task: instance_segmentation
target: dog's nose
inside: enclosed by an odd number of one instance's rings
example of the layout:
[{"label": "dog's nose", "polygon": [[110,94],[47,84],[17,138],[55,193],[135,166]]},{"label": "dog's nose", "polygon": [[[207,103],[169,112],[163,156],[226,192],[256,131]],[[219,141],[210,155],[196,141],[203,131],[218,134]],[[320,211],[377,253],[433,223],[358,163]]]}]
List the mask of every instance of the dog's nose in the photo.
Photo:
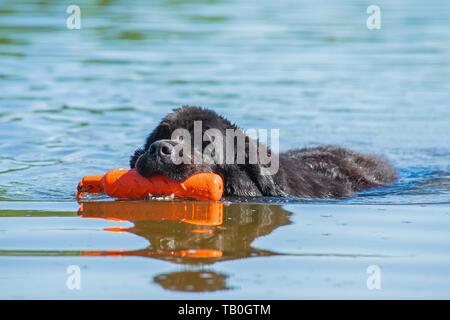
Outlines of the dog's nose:
[{"label": "dog's nose", "polygon": [[171,155],[173,151],[174,148],[171,143],[168,142],[163,140],[159,140],[151,144],[149,151],[150,155],[156,156],[159,157],[167,157]]}]

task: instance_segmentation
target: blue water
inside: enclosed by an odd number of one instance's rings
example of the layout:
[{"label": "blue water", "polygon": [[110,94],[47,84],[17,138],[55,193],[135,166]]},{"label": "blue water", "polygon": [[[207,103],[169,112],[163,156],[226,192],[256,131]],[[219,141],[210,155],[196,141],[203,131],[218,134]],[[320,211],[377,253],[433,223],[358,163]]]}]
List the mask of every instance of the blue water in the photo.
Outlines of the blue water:
[{"label": "blue water", "polygon": [[[134,251],[148,247],[147,235],[128,233],[108,233],[109,220],[80,219],[74,196],[75,187],[82,175],[102,173],[112,168],[128,166],[129,156],[164,115],[173,108],[186,104],[210,107],[244,128],[280,128],[281,150],[329,143],[383,155],[393,163],[401,179],[391,186],[364,191],[357,198],[331,201],[288,199],[289,205],[279,199],[265,200],[282,206],[292,214],[291,223],[258,240],[259,248],[276,252],[275,256],[216,263],[218,279],[231,288],[224,297],[285,297],[284,287],[293,282],[275,277],[271,272],[285,266],[286,273],[305,285],[305,291],[291,287],[295,296],[367,297],[449,297],[448,278],[448,207],[450,197],[450,2],[442,0],[426,1],[376,1],[381,8],[382,24],[380,31],[366,29],[367,3],[355,0],[337,1],[222,1],[218,0],[176,1],[77,1],[82,13],[82,30],[67,30],[66,25],[66,4],[59,1],[0,1],[0,240],[0,268],[12,276],[0,279],[3,288],[21,288],[10,292],[0,289],[1,297],[57,297],[63,288],[50,286],[40,293],[26,286],[34,278],[33,274],[51,275],[71,254],[88,268],[107,268],[107,257],[82,257],[79,251],[89,248],[97,253],[117,249]],[[169,289],[160,293],[160,284],[172,280],[157,277],[172,264],[136,255],[122,258],[108,274],[131,282],[126,291],[133,297],[188,297],[185,292],[179,296]],[[344,270],[358,268],[358,277],[365,277],[365,266],[371,263],[371,255],[382,256],[382,262],[395,268],[395,290],[375,296]],[[349,237],[333,238],[338,220],[330,232],[315,217],[317,206],[339,220],[346,220]],[[118,292],[98,282],[84,297],[113,297]],[[337,278],[326,281],[330,262],[337,264]],[[409,269],[417,281],[416,287],[401,275]],[[295,239],[309,224],[316,233]],[[313,254],[306,265],[298,253]],[[345,288],[345,292],[330,290],[329,283]],[[180,269],[182,280],[189,282],[190,274]],[[313,212],[302,219],[297,215],[305,210]],[[297,247],[285,246],[291,241],[303,242]],[[145,282],[135,273],[127,269],[145,273]],[[40,225],[42,230],[37,234],[29,231]],[[373,239],[391,239],[382,241],[371,247]],[[378,216],[378,208],[391,214]],[[352,260],[338,254],[356,255]],[[425,279],[430,273],[435,275],[431,282]],[[262,267],[259,277],[252,270]],[[130,216],[125,227],[134,222]],[[323,252],[329,256],[317,258]]]}]

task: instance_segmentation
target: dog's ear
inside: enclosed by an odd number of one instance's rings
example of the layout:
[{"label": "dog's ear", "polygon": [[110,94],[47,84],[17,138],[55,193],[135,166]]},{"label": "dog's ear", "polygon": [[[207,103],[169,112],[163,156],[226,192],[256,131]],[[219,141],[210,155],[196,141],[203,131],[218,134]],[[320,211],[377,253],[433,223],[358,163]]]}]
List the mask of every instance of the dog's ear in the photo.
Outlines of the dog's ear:
[{"label": "dog's ear", "polygon": [[138,148],[130,158],[130,167],[131,169],[135,168],[136,163],[139,157],[145,153],[144,149],[142,148]]},{"label": "dog's ear", "polygon": [[227,165],[222,168],[221,172],[224,178],[224,191],[225,195],[230,196],[255,197],[263,195],[256,184],[254,182],[249,176],[246,171],[238,165]]},{"label": "dog's ear", "polygon": [[[261,192],[263,196],[285,196],[287,195],[283,190],[276,182],[274,178],[275,173],[271,174],[267,168],[264,168],[261,162],[261,156],[260,152],[262,151],[269,155],[273,152],[267,146],[260,144],[258,140],[254,140],[248,137],[246,141],[246,164],[243,166],[247,174]],[[256,160],[256,163],[250,163],[250,152],[256,152],[256,157],[254,157],[253,161]]]},{"label": "dog's ear", "polygon": [[279,196],[279,197],[287,195],[283,190],[276,182],[273,175],[268,175],[263,173],[263,169],[260,164],[245,164],[245,170],[249,176],[260,190],[263,196]]}]

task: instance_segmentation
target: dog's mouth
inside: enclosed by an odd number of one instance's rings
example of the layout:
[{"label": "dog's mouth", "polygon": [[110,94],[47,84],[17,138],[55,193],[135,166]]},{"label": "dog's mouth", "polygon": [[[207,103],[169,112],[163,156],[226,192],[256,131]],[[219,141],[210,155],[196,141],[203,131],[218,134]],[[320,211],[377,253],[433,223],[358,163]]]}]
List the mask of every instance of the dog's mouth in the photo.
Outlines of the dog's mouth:
[{"label": "dog's mouth", "polygon": [[210,166],[203,165],[187,164],[176,164],[169,162],[164,162],[160,159],[156,157],[146,154],[141,155],[136,162],[135,168],[140,175],[147,178],[157,175],[163,175],[175,180],[180,181],[185,179],[197,173],[210,173],[214,172]]}]

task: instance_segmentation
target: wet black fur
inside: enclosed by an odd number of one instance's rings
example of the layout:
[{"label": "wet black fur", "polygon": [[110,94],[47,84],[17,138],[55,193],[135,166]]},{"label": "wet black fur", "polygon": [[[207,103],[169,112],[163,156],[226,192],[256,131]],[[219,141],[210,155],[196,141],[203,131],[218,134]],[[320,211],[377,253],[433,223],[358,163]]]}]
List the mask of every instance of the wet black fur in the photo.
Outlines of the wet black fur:
[{"label": "wet black fur", "polygon": [[203,124],[203,131],[212,128],[218,129],[225,135],[225,129],[239,129],[236,125],[209,109],[186,106],[176,109],[165,117],[147,138],[145,145],[136,151],[131,157],[130,164],[131,168],[137,168],[138,172],[145,176],[149,176],[156,173],[162,173],[178,180],[185,178],[196,172],[216,172],[223,177],[225,185],[225,196],[293,196],[311,198],[324,198],[351,197],[357,191],[390,183],[396,179],[395,171],[390,164],[378,156],[356,152],[335,146],[323,146],[312,148],[294,149],[279,154],[279,171],[274,175],[270,176],[261,174],[261,164],[182,164],[178,165],[161,163],[148,156],[149,147],[153,142],[163,139],[171,139],[171,132],[178,128],[185,128],[193,135],[193,129],[194,121],[201,120]]}]

